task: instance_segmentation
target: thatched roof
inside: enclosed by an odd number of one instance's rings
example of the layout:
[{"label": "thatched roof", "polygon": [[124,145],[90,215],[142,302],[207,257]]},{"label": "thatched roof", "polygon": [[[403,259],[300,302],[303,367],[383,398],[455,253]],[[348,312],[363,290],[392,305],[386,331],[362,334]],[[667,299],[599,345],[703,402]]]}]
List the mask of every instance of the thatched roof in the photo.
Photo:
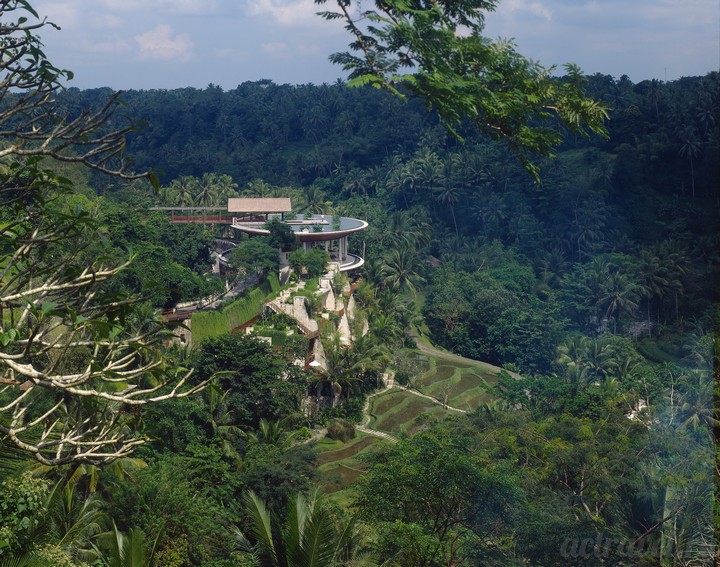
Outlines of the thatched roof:
[{"label": "thatched roof", "polygon": [[235,213],[280,213],[289,212],[292,210],[290,198],[228,198],[228,212]]}]

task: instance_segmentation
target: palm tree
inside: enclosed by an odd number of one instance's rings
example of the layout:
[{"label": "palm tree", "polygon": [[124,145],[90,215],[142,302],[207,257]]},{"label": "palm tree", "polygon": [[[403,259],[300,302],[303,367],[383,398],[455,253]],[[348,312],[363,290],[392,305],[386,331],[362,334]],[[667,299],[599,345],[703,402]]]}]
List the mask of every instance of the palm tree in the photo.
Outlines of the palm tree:
[{"label": "palm tree", "polygon": [[615,349],[601,340],[592,340],[587,343],[582,362],[582,366],[588,370],[589,377],[597,381],[605,381],[618,367]]},{"label": "palm tree", "polygon": [[588,254],[588,249],[593,250],[601,246],[604,234],[605,226],[609,209],[603,200],[597,197],[591,197],[584,200],[575,207],[567,232],[570,239],[577,251],[577,258],[579,262],[582,256]]},{"label": "palm tree", "polygon": [[91,561],[98,558],[97,551],[93,544],[93,540],[102,530],[108,519],[103,510],[103,502],[95,492],[86,498],[79,498],[75,489],[75,483],[59,481],[49,495],[46,507],[47,513],[44,526],[46,533],[43,538],[49,541],[68,552],[73,558],[82,561]]},{"label": "palm tree", "polygon": [[557,355],[556,364],[568,367],[577,367],[581,366],[588,348],[589,339],[582,335],[572,335],[567,337],[557,348]]},{"label": "palm tree", "polygon": [[219,205],[223,205],[228,199],[236,196],[238,186],[229,175],[219,175],[216,179],[216,191]]},{"label": "palm tree", "polygon": [[321,214],[325,212],[328,206],[332,204],[331,202],[327,201],[324,192],[317,186],[312,185],[306,188],[301,205],[298,208],[299,211],[312,214]]},{"label": "palm tree", "polygon": [[640,254],[640,259],[638,273],[641,294],[647,299],[647,319],[650,323],[651,315],[651,306],[653,299],[658,299],[658,308],[661,303],[669,286],[669,281],[667,275],[667,268],[663,265],[659,256],[649,249],[643,249]]},{"label": "palm tree", "polygon": [[417,248],[429,240],[430,231],[428,222],[419,211],[411,210],[395,211],[389,214],[387,229],[390,234],[390,240],[396,245],[407,245],[414,248]]},{"label": "palm tree", "polygon": [[343,184],[343,190],[348,192],[349,194],[360,193],[366,194],[366,174],[361,168],[352,168],[346,175]]},{"label": "palm tree", "polygon": [[377,298],[376,287],[367,279],[362,279],[355,290],[354,297],[358,304],[364,308],[373,308],[377,303]]},{"label": "palm tree", "polygon": [[148,542],[144,533],[138,528],[131,528],[127,534],[121,533],[113,521],[113,530],[100,535],[100,549],[105,552],[105,562],[108,567],[151,567],[158,539],[159,533],[152,542]]},{"label": "palm tree", "polygon": [[616,332],[618,317],[623,313],[632,314],[637,310],[640,292],[640,287],[635,283],[629,280],[625,275],[616,271],[611,273],[603,288],[603,292],[596,305],[605,311],[605,316],[609,318],[613,318],[614,332]]},{"label": "palm tree", "polygon": [[247,183],[247,188],[244,192],[252,196],[261,198],[268,197],[272,189],[270,185],[261,179],[255,179]]},{"label": "palm tree", "polygon": [[441,184],[444,178],[443,171],[443,163],[436,153],[426,147],[418,153],[417,157],[413,160],[415,165],[415,169],[417,172],[418,181],[422,188],[431,193]]},{"label": "palm tree", "polygon": [[229,403],[229,391],[224,391],[217,383],[213,383],[206,390],[206,396],[208,408],[210,415],[210,424],[214,433],[221,439],[224,456],[232,459],[236,462],[240,462],[240,456],[234,446],[233,441],[240,437],[243,433],[241,429],[234,424],[234,420]]},{"label": "palm tree", "polygon": [[680,156],[689,160],[691,176],[692,197],[695,198],[694,159],[698,157],[702,154],[702,147],[700,143],[697,139],[697,135],[694,128],[689,127],[684,129],[680,136],[681,146],[679,152]]},{"label": "palm tree", "polygon": [[[392,358],[389,346],[378,342],[374,336],[369,334],[364,336],[359,336],[355,339],[352,349],[353,363],[352,368],[360,377],[364,384],[369,376],[378,379],[383,369],[385,368]],[[375,385],[380,386],[377,382]]]},{"label": "palm tree", "polygon": [[[237,541],[241,550],[251,553],[257,563],[262,567],[332,567],[357,564],[353,561],[358,542],[353,519],[335,519],[326,501],[317,490],[307,495],[300,493],[290,501],[285,518],[280,522],[271,516],[264,502],[253,492],[246,493],[243,498],[245,510],[249,520],[248,527],[245,531],[236,530]],[[365,565],[372,564],[366,561]]]},{"label": "palm tree", "polygon": [[443,205],[449,206],[452,215],[456,236],[459,237],[459,234],[454,207],[460,199],[460,188],[451,184],[444,184],[446,185],[441,185],[434,188],[434,193],[437,200]]},{"label": "palm tree", "polygon": [[679,296],[684,292],[686,277],[690,269],[690,262],[687,251],[684,246],[676,240],[668,239],[655,245],[654,250],[660,260],[666,274],[668,295],[672,294],[674,298],[676,319],[679,319]]},{"label": "palm tree", "polygon": [[0,437],[0,478],[5,479],[19,475],[26,470],[30,466],[30,462],[28,458],[27,453],[19,449],[13,444],[9,443],[6,437]]},{"label": "palm tree", "polygon": [[321,370],[318,379],[316,390],[317,399],[319,404],[323,388],[326,384],[330,387],[332,408],[336,406],[337,402],[343,391],[343,385],[349,397],[350,387],[351,383],[356,379],[352,372],[351,350],[345,346],[340,344],[340,336],[336,333],[330,340],[323,342],[323,346],[326,358],[326,368]]},{"label": "palm tree", "polygon": [[290,447],[301,432],[297,431],[287,431],[283,426],[283,421],[278,420],[272,421],[262,418],[259,423],[258,429],[256,433],[252,433],[246,434],[247,438],[258,444],[273,445],[281,447],[286,449]]},{"label": "palm tree", "polygon": [[540,263],[539,267],[540,271],[540,279],[550,287],[556,287],[560,285],[563,275],[567,268],[567,261],[564,253],[558,245],[552,248],[539,253]]},{"label": "palm tree", "polygon": [[190,207],[195,201],[195,195],[197,191],[197,179],[191,176],[182,176],[172,181],[167,191],[169,205],[177,205],[181,207]]},{"label": "palm tree", "polygon": [[384,344],[393,349],[404,338],[403,330],[394,316],[394,313],[389,313],[384,311],[380,313],[375,313],[371,319],[370,326],[372,335],[380,344]]},{"label": "palm tree", "polygon": [[595,256],[584,271],[581,284],[583,299],[583,304],[594,309],[594,317],[599,318],[598,305],[604,293],[606,282],[615,268],[614,264],[605,256]]},{"label": "palm tree", "polygon": [[388,174],[386,180],[386,184],[389,191],[394,194],[401,193],[405,204],[405,209],[409,208],[406,192],[405,191],[408,180],[405,174],[405,167],[401,165],[391,170]]},{"label": "palm tree", "polygon": [[649,87],[647,92],[647,96],[649,100],[653,105],[655,110],[656,116],[656,120],[659,120],[659,109],[658,104],[660,96],[661,84],[657,79],[652,79],[649,84]]},{"label": "palm tree", "polygon": [[492,193],[480,202],[474,209],[475,217],[482,222],[484,231],[487,236],[498,234],[504,222],[509,216],[505,201],[502,196],[495,193]]},{"label": "palm tree", "polygon": [[706,132],[711,131],[716,122],[718,114],[718,107],[714,103],[712,97],[708,96],[703,97],[698,105],[698,110],[696,116],[703,126]]},{"label": "palm tree", "polygon": [[384,262],[384,266],[386,274],[385,284],[389,287],[396,290],[409,289],[415,296],[416,292],[416,285],[426,280],[416,272],[418,261],[415,251],[408,246],[401,246],[391,250]]},{"label": "palm tree", "polygon": [[705,373],[701,371],[693,371],[685,385],[686,390],[683,394],[680,401],[679,418],[681,423],[680,428],[686,428],[692,430],[705,430],[712,441],[713,427],[720,426],[720,422],[715,418],[714,396],[713,389],[714,385],[713,381],[707,378]]},{"label": "palm tree", "polygon": [[[199,181],[197,189],[196,200],[197,205],[204,208],[216,205],[218,197],[217,175],[213,173],[205,173]],[[205,220],[206,211],[203,211],[203,217]]]},{"label": "palm tree", "polygon": [[387,175],[386,170],[380,166],[374,166],[366,171],[365,178],[366,187],[368,194],[376,194],[384,185]]},{"label": "palm tree", "polygon": [[387,276],[385,265],[378,260],[371,259],[363,266],[363,279],[361,283],[364,282],[373,287],[372,288],[373,294],[376,294],[376,290],[381,287]]}]

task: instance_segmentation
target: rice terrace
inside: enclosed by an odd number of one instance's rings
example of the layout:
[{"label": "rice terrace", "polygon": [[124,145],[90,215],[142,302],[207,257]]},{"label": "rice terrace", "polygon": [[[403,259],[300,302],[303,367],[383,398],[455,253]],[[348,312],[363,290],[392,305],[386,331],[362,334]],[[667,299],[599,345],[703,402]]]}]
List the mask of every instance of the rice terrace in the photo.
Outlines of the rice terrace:
[{"label": "rice terrace", "polygon": [[[497,380],[497,374],[501,369],[490,370],[490,365],[444,353],[439,356],[419,351],[413,351],[418,360],[421,372],[406,387],[394,385],[372,397],[369,401],[366,418],[367,428],[397,437],[412,436],[432,424],[476,408],[481,404],[494,400],[490,389]],[[326,437],[317,442],[320,482],[325,491],[342,502],[348,502],[351,496],[352,483],[360,477],[366,467],[364,456],[377,451],[380,446],[389,441],[357,430],[356,436],[346,443]]]}]

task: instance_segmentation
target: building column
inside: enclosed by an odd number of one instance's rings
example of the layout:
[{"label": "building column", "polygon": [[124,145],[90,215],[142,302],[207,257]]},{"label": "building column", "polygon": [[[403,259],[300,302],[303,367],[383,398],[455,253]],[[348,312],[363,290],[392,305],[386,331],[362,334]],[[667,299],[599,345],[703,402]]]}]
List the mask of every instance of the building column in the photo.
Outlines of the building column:
[{"label": "building column", "polygon": [[343,261],[346,259],[347,251],[347,236],[345,236],[340,239],[339,244],[340,260]]}]

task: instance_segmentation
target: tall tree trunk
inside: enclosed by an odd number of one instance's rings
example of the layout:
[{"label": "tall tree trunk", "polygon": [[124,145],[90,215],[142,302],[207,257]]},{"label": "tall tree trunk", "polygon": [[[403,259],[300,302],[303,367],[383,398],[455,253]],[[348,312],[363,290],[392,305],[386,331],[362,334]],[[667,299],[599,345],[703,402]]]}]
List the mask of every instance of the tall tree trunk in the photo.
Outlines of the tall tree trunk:
[{"label": "tall tree trunk", "polygon": [[460,238],[459,237],[459,233],[455,215],[454,210],[454,208],[451,204],[451,211],[453,219],[456,235],[456,237]]},{"label": "tall tree trunk", "polygon": [[694,201],[695,199],[695,191],[694,170],[694,166],[693,162],[692,155],[690,157],[691,175],[691,179],[692,195]]}]

